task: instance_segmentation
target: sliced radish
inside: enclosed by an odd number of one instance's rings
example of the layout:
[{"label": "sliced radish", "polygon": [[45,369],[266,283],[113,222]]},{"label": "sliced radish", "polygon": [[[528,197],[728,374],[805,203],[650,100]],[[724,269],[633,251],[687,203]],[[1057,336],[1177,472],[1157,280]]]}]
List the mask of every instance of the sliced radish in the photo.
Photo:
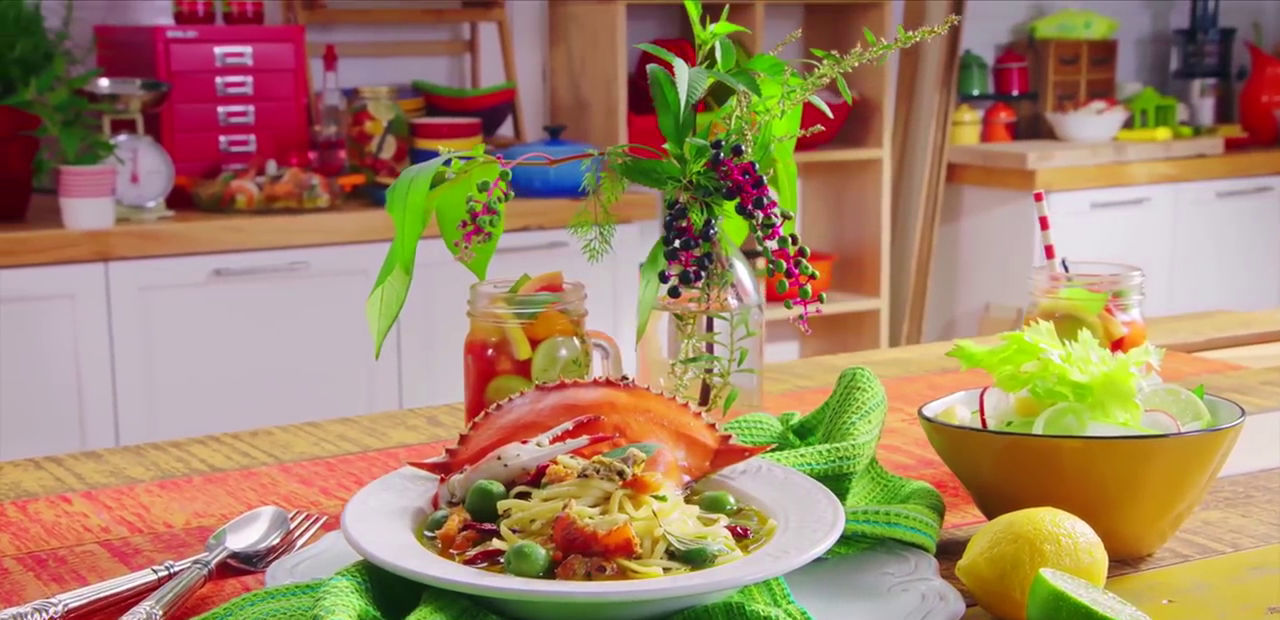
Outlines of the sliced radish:
[{"label": "sliced radish", "polygon": [[1167,412],[1156,409],[1149,409],[1143,412],[1142,423],[1143,426],[1159,433],[1175,433],[1182,432],[1182,427],[1175,417]]},{"label": "sliced radish", "polygon": [[994,386],[990,386],[982,389],[979,395],[979,414],[983,428],[1000,428],[1005,421],[1015,418],[1014,409],[1014,398],[1006,392]]},{"label": "sliced radish", "polygon": [[988,386],[981,389],[979,394],[978,401],[979,406],[978,411],[981,428],[986,429],[988,428],[986,408],[986,395],[991,388]]}]

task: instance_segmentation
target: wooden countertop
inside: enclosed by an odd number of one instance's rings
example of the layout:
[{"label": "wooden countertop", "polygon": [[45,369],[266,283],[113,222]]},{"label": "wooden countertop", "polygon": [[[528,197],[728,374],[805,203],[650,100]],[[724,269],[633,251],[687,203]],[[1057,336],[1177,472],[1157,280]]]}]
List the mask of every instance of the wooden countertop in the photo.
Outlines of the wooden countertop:
[{"label": "wooden countertop", "polygon": [[[0,268],[6,267],[111,260],[384,241],[393,238],[393,225],[383,208],[362,204],[343,204],[331,210],[288,214],[225,214],[186,210],[178,211],[174,217],[150,223],[121,223],[111,229],[96,231],[69,230],[62,228],[54,196],[36,195],[26,223],[0,224]],[[558,228],[567,226],[582,203],[577,199],[515,199],[508,205],[506,231]],[[626,193],[612,209],[619,223],[657,218],[659,199],[654,193]],[[439,236],[433,221],[423,236]]]},{"label": "wooden countertop", "polygon": [[947,166],[947,182],[951,183],[1005,189],[1030,191],[1037,189],[1056,191],[1194,181],[1253,176],[1280,174],[1280,148],[1233,151],[1213,156],[1109,163],[1100,165],[1022,169],[984,165],[952,163]]}]

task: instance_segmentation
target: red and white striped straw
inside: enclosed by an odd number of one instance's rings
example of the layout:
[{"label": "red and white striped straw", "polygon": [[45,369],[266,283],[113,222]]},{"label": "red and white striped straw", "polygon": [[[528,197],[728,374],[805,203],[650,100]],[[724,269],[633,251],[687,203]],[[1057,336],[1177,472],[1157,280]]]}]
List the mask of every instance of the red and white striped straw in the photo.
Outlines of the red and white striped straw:
[{"label": "red and white striped straw", "polygon": [[1037,216],[1044,256],[1051,272],[1060,272],[1061,268],[1056,257],[1056,251],[1052,239],[1045,190],[1034,190],[1033,199],[1037,212]]}]

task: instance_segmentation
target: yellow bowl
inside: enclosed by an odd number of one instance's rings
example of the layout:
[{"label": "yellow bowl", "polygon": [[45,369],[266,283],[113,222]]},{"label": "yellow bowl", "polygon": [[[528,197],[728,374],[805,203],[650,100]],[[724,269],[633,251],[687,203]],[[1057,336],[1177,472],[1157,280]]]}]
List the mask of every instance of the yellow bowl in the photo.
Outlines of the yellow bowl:
[{"label": "yellow bowl", "polygon": [[1130,559],[1149,555],[1165,544],[1202,500],[1230,454],[1243,426],[1244,410],[1235,402],[1208,394],[1205,399],[1215,425],[1205,430],[1173,434],[1122,436],[1061,436],[1006,432],[951,424],[934,418],[938,413],[957,402],[977,412],[980,389],[960,391],[922,406],[919,411],[920,423],[934,450],[968,490],[979,510],[989,519],[1027,507],[1052,506],[1075,514],[1091,525],[1103,541],[1111,559]]},{"label": "yellow bowl", "polygon": [[483,135],[479,134],[475,136],[463,138],[413,138],[413,147],[419,149],[438,151],[446,149],[457,151],[461,151],[470,149],[483,142]]}]

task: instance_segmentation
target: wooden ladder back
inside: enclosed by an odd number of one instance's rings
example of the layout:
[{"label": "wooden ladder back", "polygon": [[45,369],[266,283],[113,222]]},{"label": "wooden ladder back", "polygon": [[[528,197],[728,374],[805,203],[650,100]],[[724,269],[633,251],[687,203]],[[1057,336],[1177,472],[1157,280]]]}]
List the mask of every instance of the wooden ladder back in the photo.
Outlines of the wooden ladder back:
[{"label": "wooden ladder back", "polygon": [[[484,23],[496,24],[502,56],[505,80],[517,81],[515,54],[505,0],[482,0],[426,1],[421,8],[352,8],[332,6],[325,0],[285,0],[285,22],[306,26],[360,25],[367,26],[468,24],[468,33],[465,39],[428,40],[424,41],[389,40],[333,42],[339,58],[431,56],[470,56],[471,88],[480,88],[480,45],[479,26]],[[522,143],[527,136],[518,83],[512,115],[515,140]],[[308,41],[307,48],[309,58],[323,55],[326,43]],[[356,5],[352,1],[342,5]]]}]

